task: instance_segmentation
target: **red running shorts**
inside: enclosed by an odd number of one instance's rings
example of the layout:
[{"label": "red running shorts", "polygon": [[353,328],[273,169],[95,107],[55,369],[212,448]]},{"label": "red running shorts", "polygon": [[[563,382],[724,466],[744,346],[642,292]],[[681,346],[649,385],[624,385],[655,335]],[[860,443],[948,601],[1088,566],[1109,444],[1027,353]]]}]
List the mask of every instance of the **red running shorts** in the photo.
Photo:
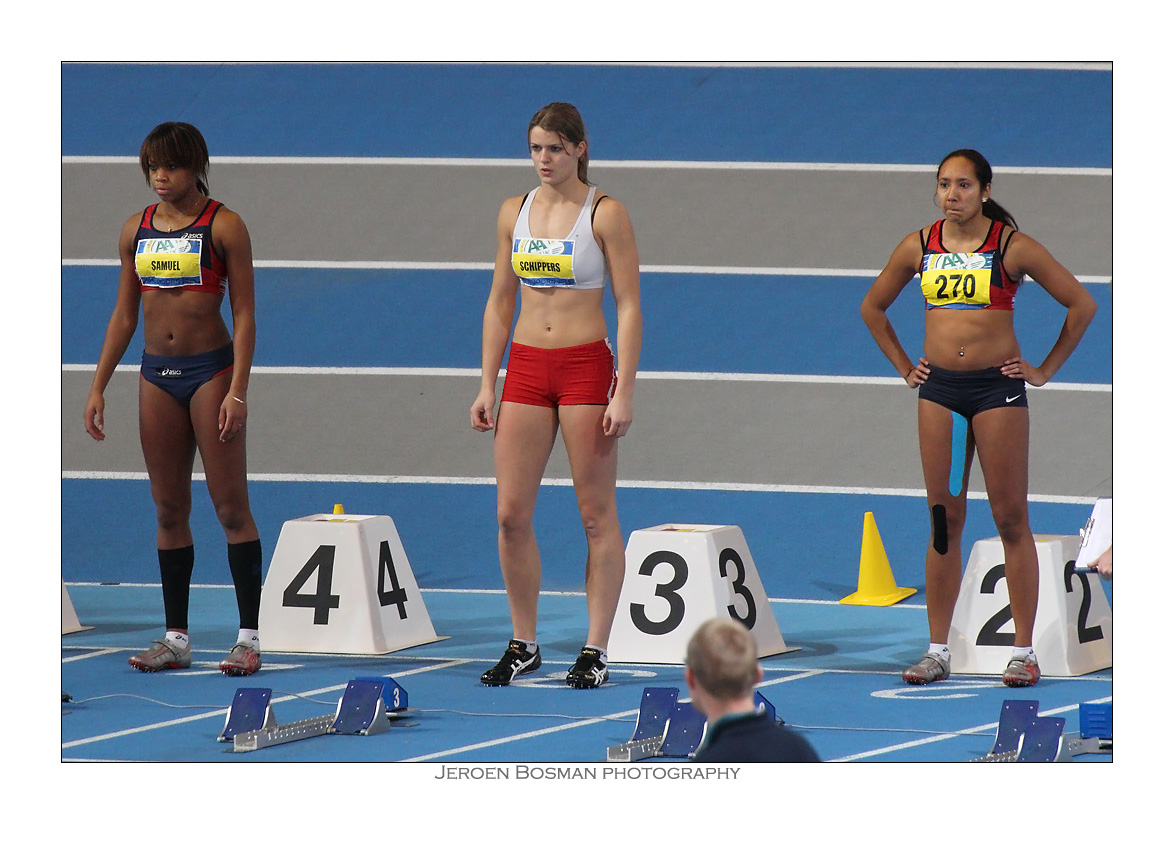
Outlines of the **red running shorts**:
[{"label": "red running shorts", "polygon": [[613,395],[617,379],[613,353],[607,339],[592,343],[551,349],[546,349],[512,342],[501,400],[548,407],[563,405],[607,405]]}]

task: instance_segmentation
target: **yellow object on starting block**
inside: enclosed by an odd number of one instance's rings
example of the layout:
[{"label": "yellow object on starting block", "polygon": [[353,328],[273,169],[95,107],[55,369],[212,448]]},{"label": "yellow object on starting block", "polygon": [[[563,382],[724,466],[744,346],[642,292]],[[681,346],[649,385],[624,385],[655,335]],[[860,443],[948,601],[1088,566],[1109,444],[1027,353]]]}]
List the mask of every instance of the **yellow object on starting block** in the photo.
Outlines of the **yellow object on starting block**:
[{"label": "yellow object on starting block", "polygon": [[864,520],[857,591],[841,600],[842,604],[856,605],[889,606],[916,593],[916,589],[897,586],[872,512],[866,512]]}]

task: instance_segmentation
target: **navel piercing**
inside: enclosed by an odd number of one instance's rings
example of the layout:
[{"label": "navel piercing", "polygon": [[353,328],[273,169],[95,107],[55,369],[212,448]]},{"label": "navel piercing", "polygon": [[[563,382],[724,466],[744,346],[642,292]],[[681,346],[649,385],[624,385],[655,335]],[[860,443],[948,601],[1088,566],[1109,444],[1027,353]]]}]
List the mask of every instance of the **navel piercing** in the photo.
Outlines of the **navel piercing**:
[{"label": "navel piercing", "polygon": [[958,354],[960,357],[964,356],[964,348],[960,347]]}]

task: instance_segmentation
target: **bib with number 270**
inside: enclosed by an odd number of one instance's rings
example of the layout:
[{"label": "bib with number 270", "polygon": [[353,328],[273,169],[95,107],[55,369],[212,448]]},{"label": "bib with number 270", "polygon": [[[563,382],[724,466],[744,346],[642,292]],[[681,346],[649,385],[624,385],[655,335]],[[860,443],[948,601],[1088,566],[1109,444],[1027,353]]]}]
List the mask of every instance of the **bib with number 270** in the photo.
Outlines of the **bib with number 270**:
[{"label": "bib with number 270", "polygon": [[994,252],[960,253],[938,253],[930,252],[923,256],[921,272],[921,286],[927,308],[985,308],[991,305],[991,276],[994,256]]}]

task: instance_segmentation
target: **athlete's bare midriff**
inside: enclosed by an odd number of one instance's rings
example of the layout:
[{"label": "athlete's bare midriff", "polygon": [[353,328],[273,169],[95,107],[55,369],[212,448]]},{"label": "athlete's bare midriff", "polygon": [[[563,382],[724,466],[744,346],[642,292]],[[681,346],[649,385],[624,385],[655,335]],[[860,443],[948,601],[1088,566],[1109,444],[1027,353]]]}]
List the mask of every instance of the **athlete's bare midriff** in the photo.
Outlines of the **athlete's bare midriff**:
[{"label": "athlete's bare midriff", "polygon": [[513,341],[539,348],[559,348],[596,342],[607,337],[607,327],[602,304],[603,289],[539,288],[521,286],[521,306],[513,337]]},{"label": "athlete's bare midriff", "polygon": [[931,366],[958,371],[968,371],[999,366],[1009,359],[1018,356],[1020,351],[1012,323],[1013,313],[1009,310],[982,309],[972,310],[944,309],[929,309],[925,315],[925,358]]},{"label": "athlete's bare midriff", "polygon": [[220,311],[222,296],[218,293],[212,293],[168,288],[144,291],[142,295],[144,325],[144,349],[147,353],[162,356],[176,356],[197,354],[219,349],[232,339]]}]

